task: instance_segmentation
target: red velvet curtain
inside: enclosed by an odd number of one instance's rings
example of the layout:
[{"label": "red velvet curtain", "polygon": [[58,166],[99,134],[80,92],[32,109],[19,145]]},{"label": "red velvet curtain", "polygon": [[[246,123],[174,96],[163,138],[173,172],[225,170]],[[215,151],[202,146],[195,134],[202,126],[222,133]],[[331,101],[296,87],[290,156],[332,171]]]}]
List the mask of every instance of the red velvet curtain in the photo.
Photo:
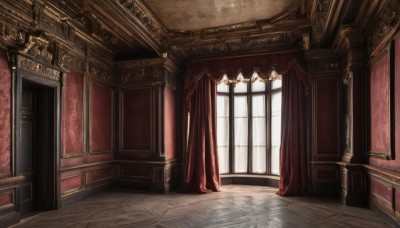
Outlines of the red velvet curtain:
[{"label": "red velvet curtain", "polygon": [[206,74],[197,82],[197,88],[195,89],[190,97],[191,110],[189,135],[186,160],[186,166],[184,176],[184,191],[189,192],[206,193],[212,191],[219,191],[220,181],[217,150],[216,129],[216,89],[215,82],[210,79]]},{"label": "red velvet curtain", "polygon": [[280,157],[281,177],[278,195],[292,195],[306,193],[306,162],[305,137],[303,113],[303,104],[307,82],[302,53],[292,53],[276,54],[234,58],[196,61],[190,63],[185,74],[185,91],[187,111],[191,113],[189,136],[184,183],[184,190],[194,192],[219,191],[220,178],[219,174],[216,138],[215,82],[220,80],[226,73],[231,80],[241,72],[245,78],[249,78],[255,70],[263,78],[267,78],[273,68],[279,74],[283,75],[282,130],[281,159]]},{"label": "red velvet curtain", "polygon": [[297,72],[293,70],[289,70],[282,78],[282,123],[281,138],[280,161],[280,181],[278,194],[283,196],[292,195],[300,195],[306,193],[307,185],[307,166],[305,142],[304,109],[304,99],[305,93]]}]

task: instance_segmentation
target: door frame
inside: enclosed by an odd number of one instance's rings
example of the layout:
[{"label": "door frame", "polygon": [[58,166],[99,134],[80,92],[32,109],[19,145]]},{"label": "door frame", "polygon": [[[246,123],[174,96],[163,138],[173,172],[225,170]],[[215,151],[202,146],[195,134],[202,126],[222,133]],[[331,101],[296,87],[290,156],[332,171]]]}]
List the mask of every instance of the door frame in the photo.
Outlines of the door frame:
[{"label": "door frame", "polygon": [[[65,72],[61,69],[54,66],[39,61],[29,56],[22,53],[15,52],[11,55],[14,59],[12,68],[13,82],[12,94],[13,100],[13,133],[14,150],[13,157],[13,176],[20,176],[21,133],[21,119],[19,115],[22,107],[22,98],[23,82],[28,81],[39,85],[51,90],[53,95],[54,115],[53,131],[54,133],[54,146],[53,150],[55,154],[50,161],[48,175],[50,175],[48,187],[49,189],[49,198],[47,203],[46,201],[46,210],[53,210],[61,207],[60,181],[59,166],[60,168],[61,134],[61,92],[62,82]],[[20,211],[20,197],[18,193],[16,195],[17,211]]]}]

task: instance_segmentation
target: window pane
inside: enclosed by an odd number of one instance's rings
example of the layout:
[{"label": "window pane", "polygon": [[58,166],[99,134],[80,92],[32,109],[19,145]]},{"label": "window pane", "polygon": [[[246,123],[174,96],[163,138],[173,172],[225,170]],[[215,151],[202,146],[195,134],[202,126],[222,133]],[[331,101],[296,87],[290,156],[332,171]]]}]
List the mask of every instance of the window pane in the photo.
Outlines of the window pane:
[{"label": "window pane", "polygon": [[229,96],[222,95],[218,95],[217,98],[217,117],[229,117]]},{"label": "window pane", "polygon": [[265,106],[265,95],[256,95],[252,97],[252,137],[253,141],[252,150],[252,173],[266,173],[266,129]]},{"label": "window pane", "polygon": [[234,173],[247,173],[247,163],[248,159],[247,152],[247,146],[235,146],[235,160]]},{"label": "window pane", "polygon": [[273,80],[272,83],[272,89],[275,89],[283,87],[282,86],[282,80],[278,79],[277,80]]},{"label": "window pane", "polygon": [[276,92],[278,93],[273,93],[271,97],[271,173],[274,174],[279,175],[279,152],[280,148],[281,132],[281,97],[282,93],[280,92]]},{"label": "window pane", "polygon": [[264,146],[253,146],[252,149],[252,154],[253,152],[252,159],[252,172],[255,173],[266,173],[266,147]]},{"label": "window pane", "polygon": [[237,93],[247,92],[247,88],[248,84],[243,82],[238,82],[234,87],[234,92]]},{"label": "window pane", "polygon": [[265,91],[265,82],[259,80],[255,80],[257,81],[252,82],[252,92],[256,92]]},{"label": "window pane", "polygon": [[235,143],[234,148],[234,160],[235,158],[234,171],[236,173],[246,173],[247,171],[248,151],[247,147],[248,143],[248,115],[247,96],[235,96],[234,99],[234,139]]},{"label": "window pane", "polygon": [[217,98],[217,143],[218,149],[219,163],[220,173],[229,173],[229,96],[222,96],[218,95]]},{"label": "window pane", "polygon": [[226,84],[222,82],[221,81],[218,85],[217,83],[217,92],[222,92],[229,93],[229,84]]},{"label": "window pane", "polygon": [[253,117],[261,117],[259,116],[265,117],[265,95],[253,95],[252,98],[252,113]]},{"label": "window pane", "polygon": [[227,146],[218,146],[218,150],[219,166],[219,170],[220,174],[229,173],[229,147]]}]

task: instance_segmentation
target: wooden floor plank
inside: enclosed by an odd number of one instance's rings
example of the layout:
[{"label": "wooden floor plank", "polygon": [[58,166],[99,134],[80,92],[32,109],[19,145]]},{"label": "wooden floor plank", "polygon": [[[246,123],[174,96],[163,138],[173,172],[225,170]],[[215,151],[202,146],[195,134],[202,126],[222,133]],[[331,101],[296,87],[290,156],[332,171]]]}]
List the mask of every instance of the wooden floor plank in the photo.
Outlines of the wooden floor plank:
[{"label": "wooden floor plank", "polygon": [[307,197],[282,197],[275,194],[278,189],[262,186],[224,185],[221,192],[200,195],[192,194],[171,193],[166,195],[160,194],[127,191],[123,189],[116,189],[98,194],[81,202],[67,206],[56,211],[46,212],[26,219],[13,227],[93,227],[97,228],[106,227],[172,227],[176,228],[185,227],[243,227],[247,228],[256,227],[388,227],[384,220],[369,209],[343,206],[340,202]]}]

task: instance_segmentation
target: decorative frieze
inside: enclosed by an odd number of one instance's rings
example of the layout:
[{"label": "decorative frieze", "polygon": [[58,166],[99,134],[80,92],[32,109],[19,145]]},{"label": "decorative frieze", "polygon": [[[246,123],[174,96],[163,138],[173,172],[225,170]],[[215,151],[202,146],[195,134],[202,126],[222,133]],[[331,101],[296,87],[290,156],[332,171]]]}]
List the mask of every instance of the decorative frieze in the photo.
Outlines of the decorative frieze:
[{"label": "decorative frieze", "polygon": [[63,46],[60,50],[58,65],[60,67],[72,70],[72,71],[81,72],[85,72],[87,67],[86,66],[86,62],[84,56],[80,56],[75,53],[76,54],[73,54],[70,52],[64,47]]},{"label": "decorative frieze", "polygon": [[333,71],[337,71],[341,69],[341,65],[340,62],[336,61],[332,61],[330,62],[316,62],[315,66],[315,70],[321,72],[321,71],[328,72]]},{"label": "decorative frieze", "polygon": [[112,83],[112,76],[111,72],[101,69],[98,68],[92,65],[89,65],[88,74],[90,77],[92,79],[105,82],[108,83]]},{"label": "decorative frieze", "polygon": [[20,69],[22,69],[35,73],[39,75],[55,81],[60,81],[60,70],[55,69],[51,68],[32,60],[20,55],[18,57],[17,64]]},{"label": "decorative frieze", "polygon": [[121,74],[121,80],[122,84],[132,83],[136,83],[143,82],[147,80],[148,81],[145,76],[146,76],[145,71],[144,69],[139,69],[141,70],[126,71]]}]

